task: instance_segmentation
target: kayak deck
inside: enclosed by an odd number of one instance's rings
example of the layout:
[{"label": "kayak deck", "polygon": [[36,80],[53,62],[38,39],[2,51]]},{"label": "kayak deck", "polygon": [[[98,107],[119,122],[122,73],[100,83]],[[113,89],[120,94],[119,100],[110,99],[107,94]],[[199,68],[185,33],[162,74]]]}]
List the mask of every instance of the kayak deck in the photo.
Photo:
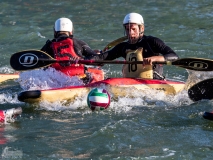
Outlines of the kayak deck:
[{"label": "kayak deck", "polygon": [[115,98],[119,96],[124,96],[129,95],[131,94],[128,89],[133,89],[142,90],[153,89],[162,91],[166,94],[176,94],[184,89],[185,85],[185,82],[158,80],[139,79],[133,78],[108,78],[108,79],[88,84],[89,85],[79,86],[72,86],[63,88],[59,88],[46,90],[34,90],[21,92],[18,96],[19,101],[30,103],[34,103],[42,101],[50,101],[48,102],[62,101],[66,100],[69,101],[73,101],[77,97],[84,96],[88,94],[90,90],[96,87],[103,88],[107,89],[109,93],[113,94],[114,99]]},{"label": "kayak deck", "polygon": [[4,82],[8,80],[17,79],[19,78],[19,74],[18,73],[16,74],[0,74],[0,83]]}]

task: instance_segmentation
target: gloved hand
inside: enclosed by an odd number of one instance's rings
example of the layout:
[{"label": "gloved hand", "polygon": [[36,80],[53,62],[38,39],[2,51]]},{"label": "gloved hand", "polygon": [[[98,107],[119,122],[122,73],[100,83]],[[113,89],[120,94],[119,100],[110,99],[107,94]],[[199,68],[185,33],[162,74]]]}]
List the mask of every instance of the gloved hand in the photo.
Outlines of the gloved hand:
[{"label": "gloved hand", "polygon": [[[84,58],[76,57],[70,57],[70,59],[71,61],[75,61],[82,60]],[[72,63],[73,62],[71,62],[71,63]]]},{"label": "gloved hand", "polygon": [[69,58],[70,60],[71,61],[65,64],[69,65],[74,64],[78,64],[79,59],[80,60],[83,60],[83,58],[77,57],[71,57]]},{"label": "gloved hand", "polygon": [[102,54],[103,53],[102,50],[92,50],[97,54]]}]

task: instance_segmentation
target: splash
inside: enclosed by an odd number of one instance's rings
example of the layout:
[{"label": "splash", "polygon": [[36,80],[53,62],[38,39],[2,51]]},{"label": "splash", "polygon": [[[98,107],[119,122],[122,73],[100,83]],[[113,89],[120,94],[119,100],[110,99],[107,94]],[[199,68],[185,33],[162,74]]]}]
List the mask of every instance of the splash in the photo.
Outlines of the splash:
[{"label": "splash", "polygon": [[17,99],[17,95],[13,96],[11,93],[2,93],[4,94],[0,94],[0,104],[3,104],[8,103],[13,104],[20,103]]},{"label": "splash", "polygon": [[204,72],[198,71],[187,70],[188,74],[188,78],[185,85],[185,89],[187,90],[195,84],[203,80],[208,79],[213,77],[213,72],[209,72],[205,71]]},{"label": "splash", "polygon": [[45,38],[47,37],[44,36],[40,34],[42,33],[38,32],[37,32],[38,37]]},{"label": "splash", "polygon": [[[115,113],[123,113],[131,111],[134,108],[147,107],[152,108],[159,107],[167,109],[174,107],[184,106],[193,103],[188,97],[188,94],[186,90],[184,90],[175,95],[168,95],[161,91],[149,89],[147,90],[139,90],[132,88],[127,88],[125,89],[129,91],[129,94],[115,98],[114,97],[113,93],[112,93],[108,90],[109,93],[111,97],[111,102],[109,108],[105,110],[107,111],[100,112],[100,114],[105,114],[114,112]],[[75,97],[75,100],[71,102],[68,100],[57,102],[59,101],[57,101],[53,103],[45,101],[40,102],[39,105],[38,109],[43,109],[49,111],[63,111],[80,112],[85,114],[89,114],[92,112],[88,106],[87,103],[87,94],[84,95],[80,97]],[[103,89],[107,89],[106,87],[102,86]]]},{"label": "splash", "polygon": [[23,90],[42,90],[56,88],[71,86],[76,86],[83,85],[83,81],[81,80],[76,76],[71,77],[67,76],[61,72],[57,71],[53,68],[49,67],[48,69],[44,70],[43,69],[28,71],[20,73],[20,76],[18,80],[16,80],[20,85]]},{"label": "splash", "polygon": [[8,67],[0,67],[0,73],[8,73],[6,74],[10,73],[14,73],[14,70]]}]

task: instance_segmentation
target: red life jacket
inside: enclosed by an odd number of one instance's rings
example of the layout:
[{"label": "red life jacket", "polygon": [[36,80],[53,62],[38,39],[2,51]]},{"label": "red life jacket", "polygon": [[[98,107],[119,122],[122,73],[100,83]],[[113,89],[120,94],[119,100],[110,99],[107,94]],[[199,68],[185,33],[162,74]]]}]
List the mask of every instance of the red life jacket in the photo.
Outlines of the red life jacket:
[{"label": "red life jacket", "polygon": [[[81,57],[77,55],[74,50],[73,40],[69,38],[67,38],[63,40],[58,42],[52,42],[51,46],[54,52],[55,59],[58,60],[69,60],[71,58],[75,57],[79,57],[79,58]],[[84,65],[77,64],[61,63],[56,63],[52,64],[52,67],[62,72],[67,75],[72,76],[81,76],[85,75],[84,69]]]}]

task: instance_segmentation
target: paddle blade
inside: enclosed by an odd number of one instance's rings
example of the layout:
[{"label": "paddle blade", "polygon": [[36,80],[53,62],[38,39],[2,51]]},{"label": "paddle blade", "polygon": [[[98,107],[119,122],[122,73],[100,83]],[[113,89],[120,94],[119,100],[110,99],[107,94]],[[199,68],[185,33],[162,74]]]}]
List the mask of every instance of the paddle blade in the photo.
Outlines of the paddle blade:
[{"label": "paddle blade", "polygon": [[198,101],[204,99],[213,99],[213,78],[209,79],[208,79],[200,82],[192,86],[188,91],[189,98],[194,101]]},{"label": "paddle blade", "polygon": [[106,45],[104,49],[103,50],[104,52],[110,49],[116,45],[126,40],[127,40],[128,37],[126,36],[119,38],[113,41]]},{"label": "paddle blade", "polygon": [[173,62],[172,61],[172,65],[176,65],[176,66],[192,70],[201,71],[213,71],[213,60],[200,58],[181,58],[183,59],[179,59]]},{"label": "paddle blade", "polygon": [[54,62],[55,60],[50,56],[46,53],[42,51],[38,50],[25,50],[27,51],[23,51],[15,53],[11,56],[10,60],[10,64],[13,69],[19,71],[23,71],[40,68],[43,67],[48,66]]}]

